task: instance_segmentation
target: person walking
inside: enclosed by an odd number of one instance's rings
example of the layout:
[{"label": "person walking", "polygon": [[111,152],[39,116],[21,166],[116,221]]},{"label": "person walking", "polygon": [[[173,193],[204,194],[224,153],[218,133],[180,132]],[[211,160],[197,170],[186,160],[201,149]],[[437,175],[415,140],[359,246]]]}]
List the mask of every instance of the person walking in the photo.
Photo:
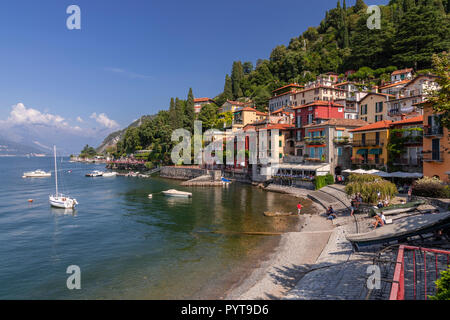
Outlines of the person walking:
[{"label": "person walking", "polygon": [[298,215],[302,214],[301,213],[302,206],[300,202],[299,201],[297,205]]}]

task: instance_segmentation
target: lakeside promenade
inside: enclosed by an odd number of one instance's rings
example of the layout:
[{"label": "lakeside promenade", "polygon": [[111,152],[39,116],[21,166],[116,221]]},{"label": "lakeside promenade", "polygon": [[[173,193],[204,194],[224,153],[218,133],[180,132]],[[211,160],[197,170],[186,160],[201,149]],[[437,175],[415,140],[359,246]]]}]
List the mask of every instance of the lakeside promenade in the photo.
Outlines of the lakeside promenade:
[{"label": "lakeside promenade", "polygon": [[[310,300],[314,299],[327,300],[344,300],[389,299],[390,282],[383,282],[381,289],[372,291],[367,288],[367,268],[382,261],[395,261],[395,250],[383,252],[378,248],[369,249],[364,251],[354,252],[350,243],[346,238],[347,234],[366,232],[370,230],[370,219],[365,215],[360,214],[353,217],[349,216],[349,209],[350,203],[342,185],[330,185],[317,191],[273,185],[266,187],[268,191],[287,193],[297,197],[306,197],[312,199],[317,209],[317,214],[301,216],[301,229],[297,232],[291,232],[284,234],[276,251],[265,261],[246,279],[228,292],[226,299],[269,299]],[[392,279],[394,270],[393,265],[386,264],[382,266],[384,279]],[[336,211],[338,217],[331,221],[325,218],[325,209],[331,204]],[[429,205],[422,209],[429,209]]]}]

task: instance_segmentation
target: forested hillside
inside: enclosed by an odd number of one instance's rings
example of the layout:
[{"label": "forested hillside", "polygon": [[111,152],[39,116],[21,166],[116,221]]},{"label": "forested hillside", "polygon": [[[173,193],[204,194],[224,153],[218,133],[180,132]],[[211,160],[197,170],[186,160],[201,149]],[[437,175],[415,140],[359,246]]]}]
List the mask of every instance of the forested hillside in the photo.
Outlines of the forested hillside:
[{"label": "forested hillside", "polygon": [[273,90],[278,87],[291,82],[302,83],[315,79],[316,75],[325,72],[336,72],[340,74],[348,70],[364,70],[359,74],[359,78],[383,76],[385,67],[392,66],[399,68],[412,67],[416,70],[431,68],[431,54],[448,50],[450,46],[450,25],[449,20],[450,0],[393,0],[386,6],[381,6],[381,29],[371,29],[367,28],[367,20],[370,15],[366,13],[367,7],[363,0],[357,0],[353,6],[348,6],[345,0],[337,1],[337,7],[327,11],[324,18],[317,27],[310,27],[298,37],[292,38],[287,46],[280,45],[273,49],[268,59],[258,59],[255,69],[251,62],[235,61],[232,66],[231,75],[225,75],[224,91],[215,98],[219,105],[228,99],[238,99],[242,97],[251,97],[259,108],[264,107]]},{"label": "forested hillside", "polygon": [[231,74],[225,76],[224,91],[215,97],[216,104],[205,105],[196,117],[194,111],[194,96],[191,88],[186,100],[171,98],[169,111],[160,111],[155,117],[143,121],[142,125],[128,128],[121,136],[114,153],[117,157],[142,149],[152,149],[148,160],[154,164],[169,162],[173,144],[170,139],[172,130],[183,127],[192,130],[195,117],[203,122],[204,129],[213,128],[223,128],[223,123],[231,120],[231,114],[218,114],[218,107],[227,100],[252,99],[258,109],[264,111],[274,89],[291,82],[304,83],[315,79],[318,74],[331,71],[341,74],[348,70],[358,71],[348,79],[375,84],[383,80],[389,80],[391,72],[399,68],[412,67],[417,71],[431,68],[432,54],[450,50],[450,24],[449,20],[450,0],[392,0],[387,6],[381,6],[381,29],[371,29],[367,28],[367,7],[363,0],[357,0],[351,7],[344,0],[337,2],[337,7],[325,12],[325,17],[317,27],[310,27],[297,37],[291,39],[288,45],[280,45],[273,49],[268,59],[259,59],[254,67],[252,62],[235,61],[232,65]]}]

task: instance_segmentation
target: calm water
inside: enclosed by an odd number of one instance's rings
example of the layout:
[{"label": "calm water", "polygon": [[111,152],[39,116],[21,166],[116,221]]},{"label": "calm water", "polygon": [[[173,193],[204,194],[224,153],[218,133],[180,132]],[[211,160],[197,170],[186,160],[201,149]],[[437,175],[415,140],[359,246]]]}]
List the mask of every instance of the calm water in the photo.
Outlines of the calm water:
[{"label": "calm water", "polygon": [[[22,172],[37,169],[52,170],[53,158],[0,158],[0,299],[142,299],[191,299],[221,297],[230,284],[242,278],[266,251],[273,249],[280,237],[226,235],[198,232],[212,230],[237,231],[283,231],[296,229],[297,217],[267,218],[261,214],[266,210],[295,210],[297,200],[285,195],[266,192],[248,185],[234,184],[227,187],[201,188],[181,187],[178,182],[157,177],[148,179],[124,177],[104,178],[86,178],[83,174],[96,169],[105,169],[102,165],[70,163],[65,159],[60,165],[61,190],[77,199],[80,204],[74,212],[49,208],[48,195],[54,191],[54,178],[21,179]],[[68,290],[66,286],[68,265],[78,265],[81,269],[81,290]],[[171,188],[193,192],[193,199],[180,199],[164,197],[160,192]],[[154,193],[153,199],[146,198],[149,193]],[[26,201],[31,198],[35,200],[31,204]]]}]

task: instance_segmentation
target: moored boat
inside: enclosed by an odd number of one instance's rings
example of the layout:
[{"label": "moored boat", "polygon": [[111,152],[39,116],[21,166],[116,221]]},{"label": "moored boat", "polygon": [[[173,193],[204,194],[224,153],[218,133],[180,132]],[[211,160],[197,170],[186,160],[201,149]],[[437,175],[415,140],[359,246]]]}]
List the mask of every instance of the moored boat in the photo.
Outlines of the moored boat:
[{"label": "moored boat", "polygon": [[392,215],[409,212],[414,211],[421,205],[424,204],[424,201],[414,201],[403,204],[398,204],[380,208],[374,209],[376,208],[372,208],[369,213],[369,216],[373,217],[374,216],[378,213],[382,213],[381,212],[385,215]]},{"label": "moored boat", "polygon": [[117,174],[117,172],[105,172],[104,174],[103,172],[103,177],[115,177]]},{"label": "moored boat", "polygon": [[23,174],[23,178],[28,178],[45,177],[49,177],[51,176],[51,172],[46,172],[42,170],[39,169],[34,171],[28,172],[24,172]]},{"label": "moored boat", "polygon": [[62,208],[67,209],[73,209],[78,203],[76,199],[69,196],[64,195],[58,192],[58,177],[57,172],[56,151],[56,146],[54,146],[54,155],[55,177],[55,194],[49,196],[49,202],[52,207]]},{"label": "moored boat", "polygon": [[188,192],[179,191],[174,189],[169,189],[171,190],[162,191],[163,194],[167,196],[178,197],[192,197],[192,193]]},{"label": "moored boat", "polygon": [[86,174],[86,177],[96,177],[103,176],[104,173],[101,171],[95,170],[91,172]]}]

